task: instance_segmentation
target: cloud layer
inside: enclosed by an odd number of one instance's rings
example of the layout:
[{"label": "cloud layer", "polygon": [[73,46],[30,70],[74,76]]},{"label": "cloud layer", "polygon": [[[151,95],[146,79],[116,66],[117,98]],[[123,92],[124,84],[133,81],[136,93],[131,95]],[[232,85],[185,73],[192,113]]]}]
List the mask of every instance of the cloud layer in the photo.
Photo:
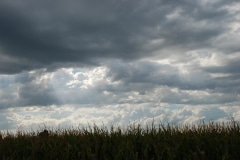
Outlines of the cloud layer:
[{"label": "cloud layer", "polygon": [[108,0],[102,2],[88,1],[77,1],[71,0],[67,2],[63,1],[33,1],[25,0],[20,2],[1,0],[0,17],[1,22],[0,33],[0,52],[1,60],[0,73],[8,74],[12,74],[35,69],[40,68],[56,69],[65,66],[77,66],[81,64],[89,65],[98,64],[95,59],[118,58],[125,60],[130,60],[153,57],[166,58],[176,57],[188,61],[187,52],[192,50],[207,49],[212,49],[216,52],[223,52],[227,54],[235,53],[239,51],[239,33],[239,25],[237,22],[239,19],[239,3],[235,1],[203,1],[192,2],[188,1],[167,1],[155,0],[150,3],[146,0],[137,1],[135,0],[130,2],[123,0],[115,2]]},{"label": "cloud layer", "polygon": [[[183,122],[195,122],[201,119],[225,120],[233,114],[237,120],[240,114],[234,113],[240,103],[240,9],[240,3],[236,0],[192,1],[184,0],[176,1],[155,0],[151,1],[144,0],[120,1],[104,0],[100,2],[91,0],[69,1],[57,0],[50,1],[24,0],[20,1],[8,0],[1,0],[0,5],[0,107],[2,111],[0,115],[1,120],[0,127],[4,129],[15,128],[20,125],[33,125],[45,120],[52,124],[64,124],[68,121],[75,125],[74,120],[78,120],[82,122],[86,119],[93,121],[108,119],[108,123],[120,123],[125,124],[132,120],[145,120],[150,118],[157,117],[162,121]],[[87,116],[74,115],[75,110],[82,112]],[[52,109],[52,116],[46,111],[46,117],[44,110]]]}]

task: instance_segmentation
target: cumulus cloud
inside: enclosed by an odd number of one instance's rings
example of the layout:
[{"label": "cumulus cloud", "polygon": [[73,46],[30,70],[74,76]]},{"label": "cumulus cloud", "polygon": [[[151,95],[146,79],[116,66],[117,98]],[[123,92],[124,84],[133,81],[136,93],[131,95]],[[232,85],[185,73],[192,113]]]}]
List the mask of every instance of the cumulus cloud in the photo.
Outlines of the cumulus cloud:
[{"label": "cumulus cloud", "polygon": [[[2,79],[3,83],[10,82],[10,78],[15,79],[7,86],[2,86],[1,98],[0,103],[2,108],[14,106],[26,106],[39,105],[41,106],[75,104],[126,104],[138,104],[150,102],[155,103],[162,102],[172,104],[190,104],[194,105],[201,104],[221,104],[239,102],[240,100],[238,89],[239,81],[233,82],[232,78],[228,76],[211,76],[208,70],[206,71],[206,67],[198,67],[196,72],[194,65],[190,65],[178,67],[174,64],[164,64],[154,61],[141,60],[127,63],[120,61],[115,61],[107,62],[106,66],[90,68],[76,68],[60,69],[55,72],[46,72],[42,70],[16,75],[9,75]],[[235,82],[236,87],[233,86]]]},{"label": "cumulus cloud", "polygon": [[216,122],[230,121],[232,117],[236,117],[235,120],[239,121],[239,111],[238,106],[224,106],[220,108],[217,106],[199,106],[195,107],[189,106],[185,106],[169,105],[162,103],[161,105],[149,107],[149,104],[135,105],[108,105],[99,107],[79,106],[72,105],[62,106],[58,106],[54,105],[49,107],[38,107],[34,106],[30,107],[14,108],[7,109],[8,115],[0,115],[0,119],[7,119],[8,121],[1,122],[1,129],[6,130],[16,130],[18,126],[20,130],[21,129],[29,130],[31,129],[38,130],[47,127],[50,129],[62,127],[65,128],[77,128],[88,127],[89,123],[91,125],[95,124],[100,127],[104,125],[104,126],[109,127],[113,125],[116,126],[126,127],[131,124],[137,123],[143,125],[148,125],[153,122],[157,125],[161,123],[165,125],[169,123],[171,125],[196,124],[201,123],[203,120],[207,123],[214,120]]}]

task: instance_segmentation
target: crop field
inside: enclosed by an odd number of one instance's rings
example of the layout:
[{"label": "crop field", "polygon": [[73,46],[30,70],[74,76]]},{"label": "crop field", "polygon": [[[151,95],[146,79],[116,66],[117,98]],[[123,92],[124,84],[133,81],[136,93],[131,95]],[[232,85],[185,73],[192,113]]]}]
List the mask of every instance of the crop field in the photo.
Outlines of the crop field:
[{"label": "crop field", "polygon": [[159,124],[157,125],[153,123],[151,125],[143,126],[136,124],[132,124],[125,128],[115,127],[116,126],[108,127],[89,126],[77,129],[57,129],[25,132],[23,131],[17,131],[16,133],[0,132],[0,160],[15,160],[19,159],[26,160],[106,160],[169,160],[173,159],[186,160],[191,159],[196,160],[201,159],[230,160],[239,159],[240,155],[240,127],[238,122],[234,121],[231,121],[226,123],[217,123],[211,122],[206,124],[204,123],[197,125],[190,125],[176,126]]}]

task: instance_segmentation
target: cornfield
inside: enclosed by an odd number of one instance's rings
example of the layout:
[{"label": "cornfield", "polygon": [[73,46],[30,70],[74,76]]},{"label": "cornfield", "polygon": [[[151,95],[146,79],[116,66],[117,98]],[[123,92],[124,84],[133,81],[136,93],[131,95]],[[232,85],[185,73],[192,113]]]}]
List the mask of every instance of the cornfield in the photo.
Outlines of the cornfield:
[{"label": "cornfield", "polygon": [[178,160],[191,159],[195,160],[205,159],[226,160],[239,159],[240,155],[240,127],[238,122],[234,121],[232,121],[225,123],[217,123],[211,122],[207,124],[191,125],[175,126],[159,124],[157,125],[153,123],[150,125],[142,126],[139,124],[132,124],[125,128],[110,126],[112,127],[99,127],[95,125],[91,127],[90,126],[79,129],[58,129],[46,130],[43,132],[35,131],[26,132],[18,130],[16,133],[0,132],[0,159],[5,160],[70,160],[169,160],[174,159]]}]

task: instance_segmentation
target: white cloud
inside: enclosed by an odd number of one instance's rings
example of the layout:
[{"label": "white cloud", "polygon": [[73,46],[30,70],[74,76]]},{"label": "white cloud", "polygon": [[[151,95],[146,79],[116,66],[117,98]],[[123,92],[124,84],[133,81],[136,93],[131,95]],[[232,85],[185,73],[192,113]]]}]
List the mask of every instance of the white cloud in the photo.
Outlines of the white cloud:
[{"label": "white cloud", "polygon": [[212,106],[197,106],[171,105],[162,103],[158,105],[150,107],[148,103],[145,104],[137,105],[132,104],[112,105],[101,106],[73,105],[54,106],[44,107],[30,107],[10,108],[1,113],[0,117],[3,121],[2,120],[1,125],[2,129],[8,129],[13,130],[17,127],[28,130],[31,129],[37,130],[42,128],[46,126],[51,129],[51,127],[55,128],[59,127],[68,128],[72,127],[76,128],[80,126],[80,127],[84,127],[95,124],[101,127],[103,124],[108,127],[112,125],[125,127],[132,123],[139,123],[143,125],[152,123],[153,119],[157,125],[160,123],[166,124],[168,123],[176,125],[201,123],[203,119],[207,123],[212,120],[216,122],[221,122],[231,120],[232,116],[236,120],[240,120],[240,112],[237,106],[219,107],[214,105]]}]

